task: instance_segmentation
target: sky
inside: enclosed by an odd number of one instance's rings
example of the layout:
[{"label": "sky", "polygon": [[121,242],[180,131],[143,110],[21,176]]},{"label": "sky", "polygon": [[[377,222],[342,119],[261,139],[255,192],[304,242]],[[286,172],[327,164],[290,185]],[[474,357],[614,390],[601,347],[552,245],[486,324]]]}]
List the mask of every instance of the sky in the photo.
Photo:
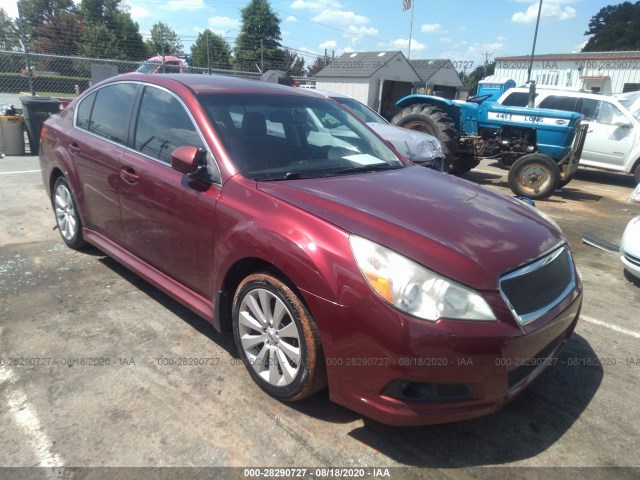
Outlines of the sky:
[{"label": "sky", "polygon": [[[505,56],[527,55],[531,53],[539,0],[413,0],[413,23],[411,10],[402,11],[403,0],[270,0],[272,8],[281,19],[282,45],[299,51],[310,65],[317,55],[328,54],[338,56],[345,52],[360,51],[401,50],[407,56],[411,30],[411,59],[449,59],[461,68],[466,65],[471,70],[486,61]],[[232,44],[240,29],[240,11],[250,0],[123,0],[134,20],[138,22],[142,36],[146,39],[153,24],[160,21],[172,27],[181,39],[187,53],[198,33],[209,27]],[[544,0],[536,48],[537,54],[578,52],[589,38],[584,33],[592,16],[605,6],[623,2],[600,0]],[[0,0],[0,5],[12,15],[17,14],[14,0]]]}]

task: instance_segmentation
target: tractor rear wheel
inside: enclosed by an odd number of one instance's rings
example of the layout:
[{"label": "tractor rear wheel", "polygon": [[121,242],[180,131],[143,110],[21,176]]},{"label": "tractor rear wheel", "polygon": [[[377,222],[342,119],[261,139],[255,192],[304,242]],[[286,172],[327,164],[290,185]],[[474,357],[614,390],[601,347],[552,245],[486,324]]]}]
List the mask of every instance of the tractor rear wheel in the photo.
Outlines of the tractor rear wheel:
[{"label": "tractor rear wheel", "polygon": [[441,143],[447,166],[447,171],[451,173],[464,173],[470,169],[458,164],[456,157],[456,153],[459,147],[459,138],[453,121],[444,110],[435,106],[420,104],[416,104],[405,108],[392,118],[392,124],[401,127],[426,133],[436,137]]},{"label": "tractor rear wheel", "polygon": [[522,156],[514,163],[509,172],[508,179],[509,186],[516,195],[528,197],[534,199],[544,198],[552,194],[558,187],[560,179],[560,173],[557,165],[551,158],[546,155],[538,153],[533,153]]}]

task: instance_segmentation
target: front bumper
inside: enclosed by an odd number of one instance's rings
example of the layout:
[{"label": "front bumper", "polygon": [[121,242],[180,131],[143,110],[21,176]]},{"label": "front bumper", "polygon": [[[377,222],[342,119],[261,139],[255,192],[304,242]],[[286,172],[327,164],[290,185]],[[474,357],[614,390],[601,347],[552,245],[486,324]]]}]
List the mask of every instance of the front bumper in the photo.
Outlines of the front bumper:
[{"label": "front bumper", "polygon": [[393,425],[421,425],[443,423],[468,419],[492,413],[514,398],[548,367],[567,343],[572,334],[579,316],[582,301],[581,284],[573,292],[546,314],[528,325],[519,326],[498,293],[485,294],[499,320],[494,322],[479,322],[444,320],[432,323],[411,317],[396,310],[372,294],[351,307],[343,307],[312,296],[308,302],[321,331],[328,376],[330,397],[333,401],[382,423]]}]

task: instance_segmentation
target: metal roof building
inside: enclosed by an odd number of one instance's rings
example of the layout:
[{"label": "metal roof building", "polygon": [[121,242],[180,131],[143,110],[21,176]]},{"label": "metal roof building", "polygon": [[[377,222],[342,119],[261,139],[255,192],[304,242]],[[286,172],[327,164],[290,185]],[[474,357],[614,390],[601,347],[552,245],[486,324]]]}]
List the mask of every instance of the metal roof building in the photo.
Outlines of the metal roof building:
[{"label": "metal roof building", "polygon": [[[578,88],[595,91],[606,94],[619,93],[640,90],[640,51],[621,51],[619,52],[583,52],[579,53],[536,55],[534,59],[531,78],[539,84]],[[527,74],[530,56],[516,56],[495,58],[496,64],[495,74],[513,79],[519,86],[527,81]]]},{"label": "metal roof building", "polygon": [[416,86],[416,90],[421,92],[430,94],[435,93],[447,98],[456,98],[458,91],[464,86],[450,59],[424,59],[422,60],[410,60],[409,62],[421,79],[421,84]]},{"label": "metal roof building", "polygon": [[348,52],[335,59],[323,69],[316,74],[316,84],[317,88],[344,94],[354,97],[389,118],[397,108],[394,104],[396,100],[412,93],[414,83],[419,83],[421,79],[401,51],[380,52]]}]

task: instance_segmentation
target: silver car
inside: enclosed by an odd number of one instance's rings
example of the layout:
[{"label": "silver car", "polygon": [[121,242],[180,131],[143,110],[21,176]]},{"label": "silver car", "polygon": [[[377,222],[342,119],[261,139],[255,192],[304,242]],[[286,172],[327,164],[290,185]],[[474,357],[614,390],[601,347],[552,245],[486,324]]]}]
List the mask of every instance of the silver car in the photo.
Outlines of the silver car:
[{"label": "silver car", "polygon": [[440,141],[432,135],[391,125],[387,120],[370,108],[354,98],[343,94],[314,89],[314,91],[337,101],[364,122],[382,138],[391,143],[398,152],[408,160],[437,170],[444,171],[445,166],[443,153]]}]

